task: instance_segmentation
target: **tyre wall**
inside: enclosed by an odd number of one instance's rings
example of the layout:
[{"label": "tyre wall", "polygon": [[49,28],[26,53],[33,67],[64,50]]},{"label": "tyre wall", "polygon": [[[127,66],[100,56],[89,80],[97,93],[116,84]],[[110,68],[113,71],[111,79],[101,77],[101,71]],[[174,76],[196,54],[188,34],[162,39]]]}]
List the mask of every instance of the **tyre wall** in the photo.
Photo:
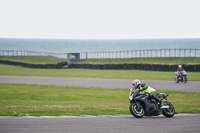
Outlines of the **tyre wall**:
[{"label": "tyre wall", "polygon": [[[179,65],[171,65],[153,64],[72,64],[68,65],[68,68],[72,68],[89,69],[106,69],[123,70],[142,70],[159,71],[177,71],[177,66]],[[64,65],[65,67],[67,64],[67,62],[63,62],[56,64],[34,64],[19,62],[3,60],[0,60],[0,64],[16,65],[24,67],[33,68],[38,68],[55,69],[62,69]],[[200,65],[182,65],[184,69],[188,72],[200,72]]]},{"label": "tyre wall", "polygon": [[[126,70],[142,70],[159,71],[177,71],[177,66],[179,65],[169,65],[153,64],[71,64],[67,67],[69,68],[73,68],[90,69],[109,69]],[[188,72],[200,72],[200,65],[182,65],[184,69]]]},{"label": "tyre wall", "polygon": [[67,65],[67,62],[63,62],[56,64],[33,64],[20,62],[10,61],[4,60],[0,60],[0,64],[2,64],[15,65],[19,66],[31,68],[44,68],[55,69],[59,69],[63,68],[63,66]]}]

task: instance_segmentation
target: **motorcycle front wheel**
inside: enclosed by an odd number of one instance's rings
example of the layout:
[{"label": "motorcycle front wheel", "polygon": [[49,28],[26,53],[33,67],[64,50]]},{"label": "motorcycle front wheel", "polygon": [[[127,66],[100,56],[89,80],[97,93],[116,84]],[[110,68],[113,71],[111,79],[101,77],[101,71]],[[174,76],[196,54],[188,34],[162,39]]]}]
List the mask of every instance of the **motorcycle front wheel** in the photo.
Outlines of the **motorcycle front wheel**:
[{"label": "motorcycle front wheel", "polygon": [[175,79],[176,84],[177,83],[179,83],[179,80],[177,76]]},{"label": "motorcycle front wheel", "polygon": [[185,83],[187,83],[187,77],[183,77],[184,84]]},{"label": "motorcycle front wheel", "polygon": [[[142,106],[142,104],[141,106],[138,102],[138,104],[134,103],[131,103],[129,109],[132,115],[137,118],[142,118],[144,115],[144,108]],[[139,104],[139,108],[138,106]]]},{"label": "motorcycle front wheel", "polygon": [[165,117],[173,117],[175,113],[175,109],[173,105],[170,103],[166,101],[165,100],[164,105],[166,105],[170,107],[168,109],[164,109],[162,113]]}]

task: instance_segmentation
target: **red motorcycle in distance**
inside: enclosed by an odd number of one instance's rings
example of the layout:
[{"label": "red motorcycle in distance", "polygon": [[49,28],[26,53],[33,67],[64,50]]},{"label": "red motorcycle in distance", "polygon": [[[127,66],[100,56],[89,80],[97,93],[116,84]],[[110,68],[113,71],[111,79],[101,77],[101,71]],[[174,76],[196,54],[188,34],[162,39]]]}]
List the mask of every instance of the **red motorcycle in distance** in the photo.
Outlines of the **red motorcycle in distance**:
[{"label": "red motorcycle in distance", "polygon": [[[179,81],[186,83],[187,83],[187,75],[186,71],[181,71],[179,75],[177,74],[179,73],[175,72],[175,82],[178,83],[179,83]],[[178,76],[177,77],[177,75],[178,75]]]}]

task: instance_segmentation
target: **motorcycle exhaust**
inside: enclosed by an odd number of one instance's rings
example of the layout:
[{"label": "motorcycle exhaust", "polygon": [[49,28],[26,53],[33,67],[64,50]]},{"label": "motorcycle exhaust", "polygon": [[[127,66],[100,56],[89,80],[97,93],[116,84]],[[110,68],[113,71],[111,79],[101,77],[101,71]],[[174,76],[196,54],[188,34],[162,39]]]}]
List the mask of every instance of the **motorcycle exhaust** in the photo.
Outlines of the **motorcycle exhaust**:
[{"label": "motorcycle exhaust", "polygon": [[162,106],[161,109],[165,109],[170,107],[169,106]]}]

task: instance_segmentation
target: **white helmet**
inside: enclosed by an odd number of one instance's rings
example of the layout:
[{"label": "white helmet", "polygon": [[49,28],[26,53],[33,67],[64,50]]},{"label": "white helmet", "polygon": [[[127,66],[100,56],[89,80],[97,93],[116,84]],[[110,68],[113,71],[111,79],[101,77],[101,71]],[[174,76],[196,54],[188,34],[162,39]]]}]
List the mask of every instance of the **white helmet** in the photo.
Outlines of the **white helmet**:
[{"label": "white helmet", "polygon": [[182,65],[178,65],[178,69],[182,69]]},{"label": "white helmet", "polygon": [[135,80],[133,80],[132,83],[133,88],[137,89],[136,88],[141,84],[141,81],[137,79]]}]

